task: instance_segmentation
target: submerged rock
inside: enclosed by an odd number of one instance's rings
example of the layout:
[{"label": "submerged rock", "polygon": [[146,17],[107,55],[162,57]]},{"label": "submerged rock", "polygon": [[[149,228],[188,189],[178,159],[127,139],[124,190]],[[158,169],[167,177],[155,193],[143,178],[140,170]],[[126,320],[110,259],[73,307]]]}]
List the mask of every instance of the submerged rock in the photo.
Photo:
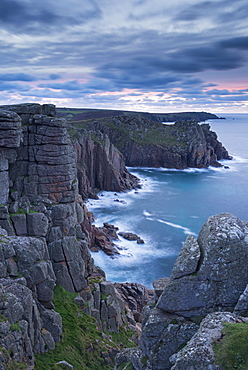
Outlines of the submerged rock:
[{"label": "submerged rock", "polygon": [[144,244],[144,240],[142,239],[136,234],[129,232],[120,232],[117,234],[121,236],[125,239],[131,241],[136,241],[138,245],[139,244]]}]

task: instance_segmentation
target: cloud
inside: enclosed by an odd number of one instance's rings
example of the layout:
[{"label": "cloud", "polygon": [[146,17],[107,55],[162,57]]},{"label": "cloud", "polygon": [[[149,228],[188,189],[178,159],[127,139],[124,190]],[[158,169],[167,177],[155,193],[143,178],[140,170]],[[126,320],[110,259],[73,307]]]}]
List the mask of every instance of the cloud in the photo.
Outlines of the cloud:
[{"label": "cloud", "polygon": [[[248,5],[246,0],[201,0],[197,2],[193,0],[168,0],[164,3],[159,0],[126,0],[125,5],[112,0],[84,0],[83,4],[78,0],[61,0],[57,2],[46,0],[34,3],[33,0],[1,0],[0,7],[0,87],[1,91],[17,92],[25,99],[71,99],[72,105],[89,102],[98,106],[108,101],[115,107],[126,99],[130,105],[136,101],[148,110],[156,105],[151,94],[156,94],[158,100],[167,102],[197,99],[203,104],[207,101],[216,101],[220,99],[245,98],[247,93],[240,88],[245,84],[243,76],[247,75],[247,52],[248,46],[247,27]],[[236,87],[236,93],[232,93],[228,82],[234,84],[238,80],[241,87]]]},{"label": "cloud", "polygon": [[34,81],[37,79],[34,76],[23,73],[7,73],[5,74],[0,74],[0,81]]},{"label": "cloud", "polygon": [[47,34],[48,30],[56,30],[56,32],[60,32],[66,27],[86,23],[93,19],[99,19],[101,16],[101,12],[97,2],[93,0],[91,1],[85,0],[83,6],[76,0],[71,0],[70,2],[62,0],[58,2],[53,2],[50,0],[45,0],[34,4],[32,0],[28,0],[24,1],[20,0],[1,0],[0,5],[0,18],[2,26],[11,31],[14,31],[23,34],[30,34],[31,31],[34,34]]},{"label": "cloud", "polygon": [[61,75],[55,74],[50,74],[49,77],[50,80],[56,80],[61,78]]},{"label": "cloud", "polygon": [[20,92],[30,91],[31,87],[27,85],[20,84],[11,82],[1,82],[0,80],[0,91],[17,92],[17,91]]},{"label": "cloud", "polygon": [[243,36],[245,37],[237,37],[221,41],[220,43],[220,47],[224,49],[225,48],[237,49],[244,50],[248,50],[248,36]]}]

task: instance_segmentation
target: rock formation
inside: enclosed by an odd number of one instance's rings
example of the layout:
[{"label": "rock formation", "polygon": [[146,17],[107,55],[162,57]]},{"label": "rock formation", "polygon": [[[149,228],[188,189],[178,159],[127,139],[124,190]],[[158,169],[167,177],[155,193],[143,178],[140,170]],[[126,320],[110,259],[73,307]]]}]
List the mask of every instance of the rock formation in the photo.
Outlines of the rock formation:
[{"label": "rock formation", "polygon": [[227,151],[217,139],[216,133],[212,132],[208,124],[199,124],[195,121],[183,121],[177,122],[173,125],[167,125],[142,118],[129,116],[127,115],[88,121],[78,122],[73,122],[75,127],[82,127],[92,135],[95,133],[109,136],[110,141],[114,144],[125,157],[126,165],[133,167],[161,167],[182,169],[190,167],[203,168],[211,166],[222,166],[217,160],[226,159],[231,159]]},{"label": "rock formation", "polygon": [[[82,197],[88,196],[93,188],[115,190],[124,190],[137,185],[137,179],[126,171],[121,154],[109,143],[100,148],[88,138],[79,135],[73,146],[66,121],[62,118],[57,118],[54,105],[25,104],[0,108],[0,293],[1,297],[0,310],[0,346],[6,351],[0,355],[0,362],[6,365],[10,360],[24,362],[33,367],[34,362],[34,354],[52,349],[60,339],[62,328],[62,321],[60,316],[54,309],[52,301],[55,284],[59,285],[69,291],[78,293],[77,303],[83,311],[96,318],[99,326],[110,331],[118,331],[123,324],[131,323],[135,330],[136,322],[132,313],[111,283],[105,281],[105,274],[95,266],[88,247],[89,243],[82,226],[88,219],[87,210],[83,202],[80,192],[83,182],[89,182]],[[94,172],[93,179],[91,171],[100,157],[102,157],[102,169]],[[108,183],[103,179],[103,175],[108,175]],[[88,162],[86,156],[89,145],[90,147]]]},{"label": "rock formation", "polygon": [[245,315],[248,311],[248,275],[247,271],[248,249],[248,224],[235,216],[228,213],[224,213],[209,218],[202,228],[196,240],[193,236],[188,236],[180,252],[169,279],[162,279],[154,283],[156,295],[156,304],[146,306],[143,312],[142,332],[139,342],[139,348],[125,351],[117,357],[116,370],[122,363],[130,363],[135,370],[160,370],[171,369],[175,370],[206,369],[219,369],[215,362],[212,344],[221,337],[222,322],[247,322],[246,318],[236,315]]}]

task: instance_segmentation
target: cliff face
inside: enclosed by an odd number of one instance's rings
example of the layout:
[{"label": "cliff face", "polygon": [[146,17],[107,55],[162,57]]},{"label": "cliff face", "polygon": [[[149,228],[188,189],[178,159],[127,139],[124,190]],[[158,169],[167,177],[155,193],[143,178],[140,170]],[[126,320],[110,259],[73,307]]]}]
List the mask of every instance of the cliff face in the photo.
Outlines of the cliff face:
[{"label": "cliff face", "polygon": [[83,198],[86,199],[93,196],[100,190],[104,190],[121,192],[138,186],[138,179],[126,170],[124,157],[110,141],[108,136],[101,133],[93,133],[94,140],[92,139],[90,134],[83,131],[73,131],[74,136],[73,145],[75,150],[79,184],[79,191]]},{"label": "cliff face", "polygon": [[[122,325],[130,323],[135,327],[136,323],[131,312],[112,284],[105,281],[105,274],[95,266],[88,247],[88,239],[81,229],[87,218],[87,212],[80,194],[85,182],[89,184],[82,196],[88,196],[92,187],[107,188],[113,186],[114,189],[123,190],[136,184],[137,180],[126,171],[122,157],[110,143],[101,149],[89,139],[82,136],[73,145],[69,136],[66,121],[55,117],[55,107],[51,105],[45,106],[27,104],[18,106],[4,107],[10,110],[0,110],[0,279],[0,346],[6,350],[4,355],[1,351],[0,362],[6,366],[10,360],[23,361],[30,365],[34,365],[34,353],[45,352],[55,347],[55,342],[60,341],[62,322],[60,315],[54,311],[53,301],[55,283],[71,292],[80,294],[76,300],[82,311],[96,318],[99,327],[117,332]],[[91,171],[100,157],[102,161],[91,179]],[[102,178],[108,173],[108,181]],[[82,184],[78,187],[78,175]],[[83,164],[83,172],[78,170]],[[91,144],[89,154],[87,151]]]},{"label": "cliff face", "polygon": [[138,117],[122,116],[107,118],[96,121],[91,121],[73,122],[74,126],[78,127],[82,126],[87,130],[91,132],[100,132],[104,135],[108,135],[111,141],[125,157],[126,165],[133,167],[137,166],[144,167],[159,167],[183,169],[188,167],[205,168],[212,166],[221,166],[218,160],[223,159],[231,159],[227,151],[218,140],[216,133],[212,132],[208,124],[199,124],[195,121],[184,121],[178,122],[173,125],[168,125]]},{"label": "cliff face", "polygon": [[222,338],[223,322],[236,323],[245,323],[248,319],[239,315],[247,315],[248,307],[248,276],[247,272],[248,244],[247,236],[248,232],[247,222],[242,221],[233,215],[225,213],[209,218],[202,228],[197,239],[192,236],[188,236],[181,250],[169,279],[160,280],[154,284],[157,295],[157,301],[155,306],[147,306],[143,313],[142,332],[139,343],[139,347],[125,352],[117,358],[117,367],[125,362],[131,362],[134,368],[139,370],[192,369],[220,369],[215,362],[213,347],[214,342]]}]

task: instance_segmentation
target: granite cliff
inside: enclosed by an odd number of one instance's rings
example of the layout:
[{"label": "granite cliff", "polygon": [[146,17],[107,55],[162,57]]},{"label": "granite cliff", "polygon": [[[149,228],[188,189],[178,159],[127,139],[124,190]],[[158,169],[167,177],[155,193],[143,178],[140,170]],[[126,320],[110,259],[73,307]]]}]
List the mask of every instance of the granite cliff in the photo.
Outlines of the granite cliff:
[{"label": "granite cliff", "polygon": [[[99,329],[119,332],[120,328],[131,325],[134,333],[139,329],[132,313],[127,304],[112,284],[106,281],[104,272],[95,265],[89,251],[89,242],[87,236],[83,231],[89,221],[88,214],[82,198],[90,195],[94,188],[121,191],[137,185],[137,179],[126,171],[122,155],[106,140],[104,148],[81,135],[72,145],[66,121],[57,117],[54,105],[25,104],[23,105],[1,107],[0,114],[0,290],[1,299],[0,308],[0,369],[8,368],[14,362],[23,362],[30,366],[34,366],[34,354],[45,352],[54,348],[56,342],[61,341],[62,321],[60,314],[54,310],[53,302],[55,285],[62,287],[67,291],[79,293],[76,301],[82,312],[95,318]],[[104,363],[108,366],[112,359],[108,351],[105,355]],[[90,172],[98,162],[98,171]],[[103,175],[108,176],[108,180],[103,179]]]},{"label": "granite cliff", "polygon": [[218,161],[222,159],[231,159],[227,151],[218,140],[216,134],[210,130],[209,124],[200,124],[195,121],[181,121],[177,122],[173,125],[168,125],[142,118],[133,116],[118,116],[95,120],[73,121],[69,122],[76,128],[92,135],[107,135],[116,148],[123,154],[127,166],[136,167],[161,167],[182,169],[190,167],[202,168],[206,168],[210,166],[222,166]]}]

